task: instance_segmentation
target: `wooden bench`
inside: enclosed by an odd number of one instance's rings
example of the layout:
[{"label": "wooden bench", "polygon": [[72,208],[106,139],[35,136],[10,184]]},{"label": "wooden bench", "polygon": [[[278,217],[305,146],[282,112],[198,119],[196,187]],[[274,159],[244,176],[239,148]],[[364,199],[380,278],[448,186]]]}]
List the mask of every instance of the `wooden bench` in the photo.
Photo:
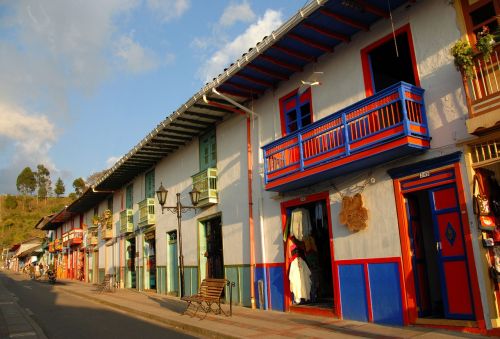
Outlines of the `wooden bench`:
[{"label": "wooden bench", "polygon": [[229,315],[221,309],[221,295],[226,285],[230,286],[230,291],[235,284],[226,279],[207,278],[202,281],[198,293],[190,296],[185,296],[180,299],[187,302],[187,306],[183,314],[187,312],[190,307],[197,307],[192,316],[194,317],[200,309],[205,313],[205,317],[209,312],[213,312],[215,314],[223,314],[227,316]]}]

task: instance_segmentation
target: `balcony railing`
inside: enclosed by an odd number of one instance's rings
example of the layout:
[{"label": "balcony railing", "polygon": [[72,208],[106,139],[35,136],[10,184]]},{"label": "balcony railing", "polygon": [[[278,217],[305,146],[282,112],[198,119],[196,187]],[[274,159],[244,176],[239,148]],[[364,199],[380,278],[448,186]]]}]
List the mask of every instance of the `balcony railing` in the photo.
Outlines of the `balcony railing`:
[{"label": "balcony railing", "polygon": [[120,231],[122,234],[129,233],[133,232],[134,228],[133,219],[133,213],[132,209],[126,209],[120,212]]},{"label": "balcony railing", "polygon": [[489,58],[485,59],[482,53],[476,54],[473,61],[473,75],[469,78],[463,76],[463,83],[466,95],[469,112],[469,118],[472,119],[481,116],[483,117],[472,123],[468,122],[468,129],[470,133],[474,133],[481,129],[493,127],[500,119],[500,44],[497,44],[494,49]]},{"label": "balcony railing", "polygon": [[88,245],[97,245],[98,243],[98,237],[96,232],[89,232],[88,237]]},{"label": "balcony railing", "polygon": [[112,229],[108,228],[103,228],[101,231],[101,238],[105,240],[108,240],[113,238],[113,233]]},{"label": "balcony railing", "polygon": [[208,168],[192,176],[192,182],[193,188],[195,188],[200,192],[200,196],[199,200],[198,207],[202,207],[218,203],[217,178],[217,168]]},{"label": "balcony railing", "polygon": [[400,82],[374,95],[311,124],[304,128],[264,146],[264,167],[266,190],[285,191],[295,189],[340,175],[372,166],[406,155],[430,148],[428,128],[423,97],[424,89],[405,83]]},{"label": "balcony railing", "polygon": [[69,233],[67,232],[63,234],[62,237],[62,243],[64,246],[68,245],[69,239]]},{"label": "balcony railing", "polygon": [[154,209],[155,201],[153,198],[147,198],[142,201],[138,203],[139,209],[139,221],[138,226],[140,227],[144,227],[152,225],[156,224],[155,223],[155,213]]},{"label": "balcony railing", "polygon": [[69,242],[70,246],[74,245],[78,245],[82,243],[83,241],[83,229],[74,229],[69,232]]}]

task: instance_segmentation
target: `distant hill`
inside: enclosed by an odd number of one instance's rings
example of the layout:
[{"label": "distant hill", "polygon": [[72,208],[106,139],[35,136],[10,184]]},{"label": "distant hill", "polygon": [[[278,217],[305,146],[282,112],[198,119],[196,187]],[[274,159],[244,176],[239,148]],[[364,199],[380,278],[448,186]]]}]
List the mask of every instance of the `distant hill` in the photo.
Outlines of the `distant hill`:
[{"label": "distant hill", "polygon": [[50,197],[45,200],[38,201],[36,197],[28,197],[8,195],[0,195],[0,248],[5,247],[9,247],[24,240],[37,236],[44,236],[44,232],[34,229],[35,224],[44,216],[55,212],[59,212],[65,206],[71,203],[71,199],[67,197],[55,198],[57,197]]}]

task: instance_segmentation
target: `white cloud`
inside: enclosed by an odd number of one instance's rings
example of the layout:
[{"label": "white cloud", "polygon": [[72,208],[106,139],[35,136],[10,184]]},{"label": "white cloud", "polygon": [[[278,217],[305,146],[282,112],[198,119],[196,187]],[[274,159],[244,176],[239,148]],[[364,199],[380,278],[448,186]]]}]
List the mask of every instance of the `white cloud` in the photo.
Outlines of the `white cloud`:
[{"label": "white cloud", "polygon": [[247,1],[245,1],[240,4],[235,4],[233,3],[226,7],[222,15],[219,20],[219,24],[223,26],[230,26],[239,21],[244,22],[250,22],[254,21],[256,16]]},{"label": "white cloud", "polygon": [[147,0],[147,5],[151,11],[152,11],[157,15],[159,15],[162,21],[166,22],[179,17],[183,15],[190,7],[190,0]]},{"label": "white cloud", "polygon": [[212,80],[212,78],[218,74],[233,61],[239,58],[246,51],[250,48],[253,47],[266,36],[281,25],[283,21],[281,12],[269,9],[268,9],[261,18],[258,19],[256,23],[252,24],[240,35],[228,43],[224,45],[218,50],[203,64],[198,73],[203,81],[208,82]]},{"label": "white cloud", "polygon": [[24,163],[34,165],[34,164],[43,163],[49,168],[55,168],[48,155],[49,150],[56,139],[55,127],[45,115],[29,115],[23,108],[7,105],[0,102],[0,136],[4,140],[10,140],[14,146],[14,156],[12,160],[13,164],[17,164]]},{"label": "white cloud", "polygon": [[156,69],[159,65],[158,58],[153,51],[147,48],[143,47],[137,42],[133,40],[132,36],[121,36],[115,45],[115,55],[121,59],[126,67],[126,69],[133,73],[142,73]]},{"label": "white cloud", "polygon": [[110,156],[106,161],[106,169],[108,169],[112,167],[121,157],[119,156]]}]

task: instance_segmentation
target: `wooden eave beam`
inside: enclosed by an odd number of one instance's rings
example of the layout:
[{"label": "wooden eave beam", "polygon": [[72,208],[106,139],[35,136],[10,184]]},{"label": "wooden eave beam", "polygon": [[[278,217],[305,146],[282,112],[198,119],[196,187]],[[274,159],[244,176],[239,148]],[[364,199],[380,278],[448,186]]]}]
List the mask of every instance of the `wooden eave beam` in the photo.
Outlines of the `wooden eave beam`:
[{"label": "wooden eave beam", "polygon": [[190,123],[204,125],[204,126],[208,126],[213,124],[213,122],[209,122],[201,120],[192,119],[179,116],[176,120],[182,121]]},{"label": "wooden eave beam", "polygon": [[186,142],[184,141],[180,141],[165,139],[157,136],[154,138],[155,144],[159,145],[160,144],[161,144],[165,146],[170,145],[181,146],[185,145]]},{"label": "wooden eave beam", "polygon": [[332,18],[336,20],[352,27],[354,27],[364,31],[369,31],[369,26],[361,22],[352,19],[347,17],[333,12],[327,9],[324,8],[320,10],[320,13]]},{"label": "wooden eave beam", "polygon": [[388,19],[390,16],[389,12],[385,11],[380,8],[370,4],[362,0],[356,0],[358,4],[362,7],[362,9],[366,11],[381,17]]},{"label": "wooden eave beam", "polygon": [[294,72],[298,72],[302,71],[302,68],[299,66],[288,63],[281,61],[269,56],[262,54],[258,57],[260,58],[274,64],[279,66],[290,70]]},{"label": "wooden eave beam", "polygon": [[294,33],[289,33],[287,36],[297,41],[319,50],[321,50],[325,52],[333,52],[333,47],[328,46],[322,43],[303,37],[300,36]]},{"label": "wooden eave beam", "polygon": [[277,72],[271,70],[264,67],[259,66],[251,64],[249,64],[244,67],[246,67],[261,73],[268,76],[272,77],[276,79],[283,80],[288,80],[289,78],[287,75]]},{"label": "wooden eave beam", "polygon": [[193,106],[201,109],[205,109],[207,110],[220,112],[227,113],[233,113],[229,110],[225,109],[217,107],[216,107],[206,104],[195,103]]},{"label": "wooden eave beam", "polygon": [[170,126],[176,127],[193,130],[202,131],[206,129],[206,127],[203,127],[186,124],[181,123],[177,122],[174,122],[170,123]]},{"label": "wooden eave beam", "polygon": [[270,82],[260,79],[247,75],[241,74],[241,72],[236,74],[232,77],[238,77],[246,80],[257,84],[260,85],[268,87],[272,87],[274,84]]},{"label": "wooden eave beam", "polygon": [[227,80],[224,84],[225,86],[229,86],[239,90],[253,94],[263,94],[264,92],[263,90],[254,88],[239,84],[236,84],[232,82],[228,81]]},{"label": "wooden eave beam", "polygon": [[155,138],[156,137],[159,137],[168,138],[176,140],[183,140],[187,141],[192,139],[191,137],[176,135],[165,133],[159,132],[161,133],[156,134]]},{"label": "wooden eave beam", "polygon": [[303,26],[314,31],[331,38],[345,42],[350,42],[350,37],[346,35],[338,33],[316,25],[308,23],[304,23]]},{"label": "wooden eave beam", "polygon": [[316,58],[306,54],[278,45],[274,45],[272,48],[276,49],[286,54],[301,60],[308,62],[314,62]]},{"label": "wooden eave beam", "polygon": [[198,134],[198,132],[181,131],[182,130],[171,129],[165,128],[164,131],[170,133],[181,135],[197,136]]},{"label": "wooden eave beam", "polygon": [[223,120],[223,116],[207,114],[206,113],[202,113],[191,111],[186,111],[183,113],[187,115],[196,116],[201,118],[210,119],[215,121],[219,121]]}]

